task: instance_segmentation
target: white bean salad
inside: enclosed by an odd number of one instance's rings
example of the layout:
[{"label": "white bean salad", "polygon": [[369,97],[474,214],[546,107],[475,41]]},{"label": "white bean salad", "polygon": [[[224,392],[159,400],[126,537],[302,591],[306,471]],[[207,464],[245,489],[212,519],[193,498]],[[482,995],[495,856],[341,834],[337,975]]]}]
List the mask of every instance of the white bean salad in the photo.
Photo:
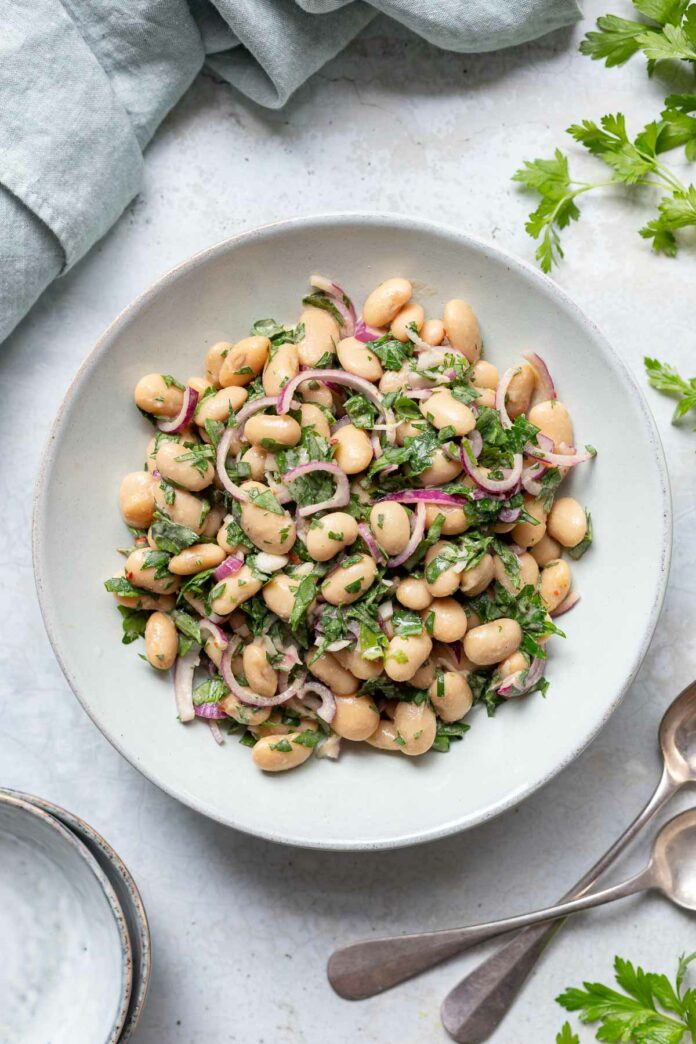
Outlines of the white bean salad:
[{"label": "white bean salad", "polygon": [[549,636],[563,634],[552,620],[577,604],[568,557],[578,559],[593,541],[590,516],[574,498],[556,495],[567,472],[596,455],[592,447],[576,450],[572,422],[542,359],[532,351],[500,376],[497,367],[483,358],[478,318],[464,299],[448,301],[440,318],[427,318],[408,278],[388,278],[366,297],[360,319],[344,289],[322,276],[314,276],[294,327],[263,318],[239,342],[217,342],[207,351],[204,376],[190,377],[185,385],[166,374],[148,373],[135,385],[135,404],[156,428],[147,446],[144,469],[125,475],[119,493],[120,511],[133,536],[123,570],[105,583],[118,602],[126,644],[144,636],[146,658],[157,671],[173,671],[177,714],[182,723],[205,718],[219,744],[225,731],[239,734],[260,769],[271,772],[295,768],[311,756],[337,758],[343,739],[411,757],[448,749],[470,728],[465,719],[474,704],[483,704],[491,716],[502,702],[548,688],[544,674]]}]

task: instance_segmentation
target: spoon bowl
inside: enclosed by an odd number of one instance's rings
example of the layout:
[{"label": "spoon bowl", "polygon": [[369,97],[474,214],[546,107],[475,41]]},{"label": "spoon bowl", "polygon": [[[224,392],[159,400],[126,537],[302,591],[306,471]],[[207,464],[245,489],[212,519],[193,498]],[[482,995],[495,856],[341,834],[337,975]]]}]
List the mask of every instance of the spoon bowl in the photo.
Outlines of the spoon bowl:
[{"label": "spoon bowl", "polygon": [[669,899],[682,908],[696,911],[696,809],[691,809],[676,816],[663,826],[654,843],[650,871],[655,884]]},{"label": "spoon bowl", "polygon": [[659,739],[666,770],[673,781],[680,785],[696,780],[696,680],[682,691],[666,711],[660,724]]}]

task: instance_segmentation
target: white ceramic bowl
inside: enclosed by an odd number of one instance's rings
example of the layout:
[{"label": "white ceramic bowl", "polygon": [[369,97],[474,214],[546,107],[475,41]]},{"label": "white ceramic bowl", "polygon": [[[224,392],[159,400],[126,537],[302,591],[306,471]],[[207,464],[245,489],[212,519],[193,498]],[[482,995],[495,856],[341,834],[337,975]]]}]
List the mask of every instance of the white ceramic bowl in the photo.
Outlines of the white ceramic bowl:
[{"label": "white ceramic bowl", "polygon": [[56,819],[75,835],[92,855],[112,886],[121,907],[132,950],[132,988],[126,1016],[118,1038],[118,1044],[123,1044],[130,1039],[138,1024],[148,994],[152,962],[151,940],[147,915],[137,886],[128,869],[115,851],[98,832],[81,818],[61,807],[41,797],[0,787],[0,797],[4,795],[31,804]]},{"label": "white ceramic bowl", "polygon": [[[107,331],[79,371],[55,420],[37,490],[34,523],[34,554],[38,592],[49,636],[69,683],[96,724],[131,763],[173,796],[215,819],[262,837],[303,846],[352,849],[408,845],[467,828],[516,804],[569,763],[602,727],[635,675],[650,641],[664,594],[671,546],[670,502],[663,454],[652,418],[635,381],[596,328],[552,281],[497,249],[454,231],[401,217],[343,215],[298,220],[262,228],[224,242],[180,265],[126,310]],[[257,317],[295,321],[312,271],[320,271],[339,281],[359,303],[380,280],[398,273],[412,278],[429,315],[440,316],[443,303],[453,296],[469,299],[480,319],[487,357],[503,370],[525,349],[535,349],[546,359],[574,419],[577,442],[595,444],[600,456],[574,473],[567,488],[593,511],[596,545],[573,569],[583,601],[564,620],[568,641],[554,640],[549,666],[550,692],[505,705],[491,721],[478,708],[471,716],[472,731],[447,754],[412,759],[348,747],[337,764],[316,761],[279,776],[261,774],[233,736],[218,750],[202,722],[184,727],[176,719],[170,680],[148,669],[136,655],[137,647],[120,645],[120,618],[101,584],[122,562],[114,551],[126,534],[116,506],[121,475],[141,466],[150,428],[132,404],[132,390],[140,375],[154,370],[186,377],[201,372],[204,352],[216,340],[244,337]],[[80,552],[66,555],[66,543]]]},{"label": "white ceramic bowl", "polygon": [[89,851],[73,833],[44,810],[4,792],[0,796],[0,936],[3,956],[0,965],[0,997],[2,1004],[2,1040],[8,1044],[110,1044],[117,1044],[126,1020],[132,981],[132,953],[122,908],[109,881]]}]

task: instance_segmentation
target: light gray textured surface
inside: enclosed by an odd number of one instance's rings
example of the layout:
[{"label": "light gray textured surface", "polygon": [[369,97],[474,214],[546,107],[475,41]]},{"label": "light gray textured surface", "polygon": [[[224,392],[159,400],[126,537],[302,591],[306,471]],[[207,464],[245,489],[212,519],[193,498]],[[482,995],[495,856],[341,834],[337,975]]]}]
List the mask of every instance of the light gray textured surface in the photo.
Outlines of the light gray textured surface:
[{"label": "light gray textured surface", "polygon": [[[138,293],[181,258],[240,229],[289,215],[336,209],[390,209],[450,222],[529,258],[532,249],[522,225],[530,204],[508,180],[521,159],[550,153],[571,121],[622,107],[633,125],[658,113],[665,86],[647,79],[640,63],[609,72],[575,53],[581,30],[561,33],[515,51],[472,57],[443,54],[380,21],[310,83],[283,112],[263,113],[205,78],[167,121],[147,155],[145,192],[96,250],[51,290],[3,349],[0,363],[6,552],[0,649],[4,714],[0,775],[3,784],[42,794],[82,815],[107,837],[129,865],[142,891],[153,929],[154,983],[136,1044],[222,1043],[305,1044],[446,1040],[437,1015],[442,995],[477,958],[476,953],[373,1001],[353,1006],[333,996],[324,981],[324,959],[337,943],[374,932],[434,927],[511,913],[556,898],[616,835],[649,794],[657,772],[655,733],[664,706],[696,673],[695,434],[670,427],[671,403],[649,391],[665,444],[674,492],[675,552],[667,602],[652,648],[638,680],[604,732],[574,765],[517,810],[467,834],[413,850],[361,855],[294,851],[244,837],[199,817],[158,792],[117,755],[84,715],[60,674],[43,631],[33,587],[30,554],[31,489],[45,434],[71,377],[105,325]],[[640,378],[644,352],[665,356],[688,373],[696,372],[692,308],[696,255],[692,245],[677,261],[655,258],[636,232],[647,210],[637,202],[588,198],[581,222],[566,235],[567,261],[556,277],[595,319]],[[653,896],[585,915],[557,939],[510,1017],[494,1037],[496,1044],[545,1044],[564,1020],[552,998],[565,986],[609,974],[615,952],[668,971],[677,952],[694,949],[694,921]],[[80,534],[65,533],[66,569],[79,550]],[[604,3],[587,2],[588,19],[604,12]],[[597,656],[610,656],[611,635]]]}]

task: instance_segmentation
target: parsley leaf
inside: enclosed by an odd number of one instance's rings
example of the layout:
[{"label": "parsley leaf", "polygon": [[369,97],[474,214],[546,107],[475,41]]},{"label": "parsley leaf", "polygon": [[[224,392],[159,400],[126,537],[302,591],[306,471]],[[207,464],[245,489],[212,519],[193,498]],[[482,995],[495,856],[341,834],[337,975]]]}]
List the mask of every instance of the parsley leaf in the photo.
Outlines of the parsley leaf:
[{"label": "parsley leaf", "polygon": [[[608,185],[655,186],[667,192],[658,205],[658,216],[639,229],[641,237],[651,240],[654,251],[674,256],[678,247],[675,231],[696,223],[696,187],[685,184],[657,158],[660,154],[680,144],[688,144],[689,155],[696,155],[696,128],[688,114],[694,107],[693,95],[673,95],[661,120],[650,122],[631,140],[622,113],[603,115],[598,123],[587,119],[568,128],[568,134],[609,167],[613,173],[607,181],[583,182],[571,179],[566,156],[557,149],[552,160],[528,161],[512,178],[542,196],[537,210],[530,214],[526,229],[532,238],[541,240],[536,255],[542,269],[547,272],[564,257],[558,232],[580,216],[575,199],[583,193]],[[674,40],[683,31],[667,24],[656,39]],[[696,3],[693,8],[693,45],[696,49]]]},{"label": "parsley leaf", "polygon": [[368,342],[365,346],[376,355],[385,370],[397,371],[401,369],[405,362],[413,356],[414,348],[412,341],[402,342],[388,334],[376,340]]},{"label": "parsley leaf", "polygon": [[117,608],[122,617],[122,624],[123,632],[122,643],[126,645],[131,643],[139,638],[144,636],[146,625],[150,615],[149,611],[144,611],[132,608],[126,606],[118,605]]},{"label": "parsley leaf", "polygon": [[678,400],[671,423],[676,423],[690,411],[696,407],[696,377],[685,381],[670,364],[663,363],[645,356],[644,363],[650,385],[657,390],[669,395],[676,396]]},{"label": "parsley leaf", "polygon": [[587,522],[587,529],[585,537],[579,543],[573,547],[568,549],[568,553],[574,560],[578,560],[584,555],[591,545],[593,540],[593,530],[591,514],[587,510],[585,511]]},{"label": "parsley leaf", "polygon": [[569,1023],[565,1022],[560,1031],[556,1036],[556,1044],[580,1044],[579,1037],[573,1032]]},{"label": "parsley leaf", "polygon": [[166,519],[162,518],[153,523],[150,530],[150,534],[158,549],[173,554],[178,554],[185,549],[201,541],[200,535],[187,527],[172,522]]},{"label": "parsley leaf", "polygon": [[[687,1032],[693,1033],[695,1023],[694,1016],[694,990],[683,991],[683,981],[687,967],[696,957],[695,953],[680,958],[674,987],[665,975],[648,972],[617,956],[614,962],[615,981],[623,993],[601,983],[583,982],[583,989],[570,987],[555,999],[565,1010],[578,1012],[582,1023],[602,1023],[596,1036],[605,1041],[633,1041],[649,1044],[680,1044]],[[561,1044],[574,1040],[564,1025],[565,1037],[559,1036]]]},{"label": "parsley leaf", "polygon": [[343,327],[343,318],[333,302],[330,296],[321,291],[316,292],[306,296],[302,300],[303,305],[310,307],[316,307],[328,311],[338,323],[339,327]]}]

